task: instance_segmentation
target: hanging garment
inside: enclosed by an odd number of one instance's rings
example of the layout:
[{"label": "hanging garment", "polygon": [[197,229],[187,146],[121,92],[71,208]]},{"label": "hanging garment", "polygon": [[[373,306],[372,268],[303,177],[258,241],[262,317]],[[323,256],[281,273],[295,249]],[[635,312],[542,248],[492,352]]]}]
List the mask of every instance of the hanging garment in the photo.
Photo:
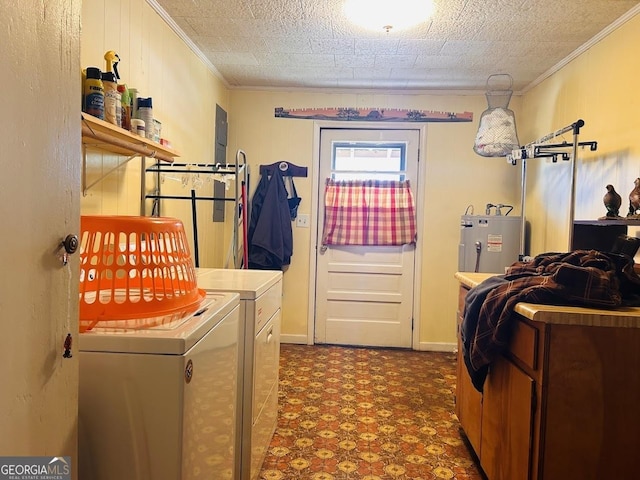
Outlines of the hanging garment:
[{"label": "hanging garment", "polygon": [[295,220],[297,216],[298,207],[302,199],[298,196],[296,188],[293,179],[293,177],[289,176],[292,191],[291,195],[288,199],[288,205],[289,207],[291,220]]},{"label": "hanging garment", "polygon": [[252,239],[263,204],[269,183],[269,175],[261,175],[258,186],[257,186],[251,201],[251,212],[248,226],[247,239],[247,245],[250,247],[252,243]]},{"label": "hanging garment", "polygon": [[250,269],[281,270],[290,263],[291,256],[293,252],[293,238],[290,213],[286,190],[282,176],[279,171],[275,170],[271,176],[263,175],[253,197],[252,204],[251,219],[248,232],[249,258],[248,265]]}]

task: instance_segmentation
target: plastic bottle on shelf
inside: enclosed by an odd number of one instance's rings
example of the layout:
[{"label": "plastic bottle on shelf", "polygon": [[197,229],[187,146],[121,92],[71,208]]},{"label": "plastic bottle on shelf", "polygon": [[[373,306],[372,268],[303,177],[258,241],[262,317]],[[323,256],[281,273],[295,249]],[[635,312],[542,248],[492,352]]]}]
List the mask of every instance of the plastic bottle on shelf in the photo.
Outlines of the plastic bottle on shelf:
[{"label": "plastic bottle on shelf", "polygon": [[104,72],[102,75],[102,82],[104,86],[104,120],[117,126],[121,126],[121,96],[117,89],[116,78],[114,72]]},{"label": "plastic bottle on shelf", "polygon": [[123,84],[118,84],[117,88],[121,95],[121,106],[122,110],[121,119],[121,127],[126,130],[131,130],[131,109],[129,92],[127,86]]},{"label": "plastic bottle on shelf", "polygon": [[128,88],[130,98],[131,110],[131,119],[138,118],[139,118],[137,110],[138,108],[138,90],[135,88]]},{"label": "plastic bottle on shelf", "polygon": [[138,118],[144,121],[145,125],[145,133],[147,138],[152,140],[154,135],[153,108],[152,110],[152,98],[151,97],[147,98],[138,98]]},{"label": "plastic bottle on shelf", "polygon": [[141,137],[146,137],[145,130],[145,123],[143,120],[137,119],[131,119],[131,132],[136,135],[143,136]]},{"label": "plastic bottle on shelf", "polygon": [[99,68],[93,67],[88,67],[86,70],[86,79],[84,83],[84,100],[83,111],[91,115],[104,120],[104,87],[101,78],[101,72]]}]

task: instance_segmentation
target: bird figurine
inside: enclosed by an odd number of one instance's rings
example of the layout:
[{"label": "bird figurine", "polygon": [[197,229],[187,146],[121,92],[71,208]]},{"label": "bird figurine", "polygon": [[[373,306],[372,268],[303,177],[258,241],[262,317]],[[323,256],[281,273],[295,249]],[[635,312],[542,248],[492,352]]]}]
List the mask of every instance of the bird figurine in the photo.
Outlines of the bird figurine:
[{"label": "bird figurine", "polygon": [[629,197],[629,212],[627,216],[638,216],[640,213],[640,178],[636,178],[634,182],[635,188],[630,192]]},{"label": "bird figurine", "polygon": [[619,211],[621,204],[621,196],[617,193],[612,184],[606,185],[607,192],[603,198],[604,205],[607,211],[606,218],[619,217]]}]

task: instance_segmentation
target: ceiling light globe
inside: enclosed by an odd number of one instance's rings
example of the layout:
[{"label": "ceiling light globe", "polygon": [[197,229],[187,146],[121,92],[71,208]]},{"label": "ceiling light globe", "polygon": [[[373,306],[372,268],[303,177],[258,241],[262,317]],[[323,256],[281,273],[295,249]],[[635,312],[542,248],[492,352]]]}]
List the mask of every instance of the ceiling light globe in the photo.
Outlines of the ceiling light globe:
[{"label": "ceiling light globe", "polygon": [[346,0],[343,11],[350,21],[360,26],[376,31],[395,31],[409,28],[425,21],[431,16],[434,10],[433,0]]}]

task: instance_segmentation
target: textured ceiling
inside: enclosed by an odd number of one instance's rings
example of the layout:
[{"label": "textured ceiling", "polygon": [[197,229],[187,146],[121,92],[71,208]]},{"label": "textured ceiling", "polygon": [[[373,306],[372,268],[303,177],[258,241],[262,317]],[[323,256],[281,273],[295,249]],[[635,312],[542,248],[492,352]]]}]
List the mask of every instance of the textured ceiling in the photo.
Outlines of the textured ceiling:
[{"label": "textured ceiling", "polygon": [[435,12],[429,21],[408,30],[371,32],[351,24],[342,13],[343,0],[148,0],[151,5],[157,4],[171,18],[167,20],[201,52],[230,87],[416,90],[485,90],[488,75],[508,72],[513,78],[513,91],[521,91],[623,16],[637,11],[640,1],[616,0],[435,0]]}]

